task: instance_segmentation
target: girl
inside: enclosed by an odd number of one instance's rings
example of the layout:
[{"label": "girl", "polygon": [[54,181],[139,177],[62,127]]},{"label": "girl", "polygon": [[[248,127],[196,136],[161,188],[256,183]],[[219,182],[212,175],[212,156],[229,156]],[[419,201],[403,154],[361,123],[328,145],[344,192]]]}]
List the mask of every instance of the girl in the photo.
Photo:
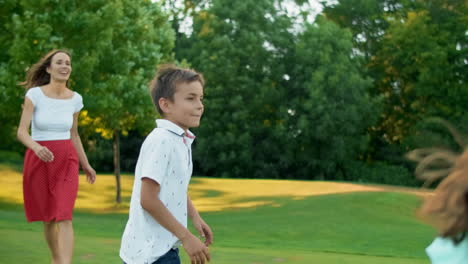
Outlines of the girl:
[{"label": "girl", "polygon": [[[445,179],[443,179],[435,190],[433,195],[426,199],[418,213],[425,221],[436,227],[439,235],[426,250],[426,252],[431,260],[432,264],[463,264],[468,263],[468,238],[467,234],[468,230],[468,148],[465,148],[463,153],[459,155],[449,151],[440,149],[418,149],[407,154],[408,158],[419,163],[416,169],[416,176],[426,181],[426,185],[438,179],[448,175]],[[455,140],[462,146],[466,146],[454,128],[445,122],[442,122],[447,126],[454,136]]]},{"label": "girl", "polygon": [[[42,221],[44,225],[44,232],[47,243],[51,252],[53,264],[70,264],[72,259],[73,241],[72,213],[77,194],[78,184],[79,163],[86,174],[88,183],[94,183],[96,176],[94,169],[89,164],[78,133],[77,126],[79,112],[83,106],[82,97],[68,88],[68,81],[72,70],[70,53],[63,50],[53,50],[47,54],[27,72],[26,81],[21,84],[27,89],[20,122],[17,132],[17,137],[27,148],[24,161],[23,176],[23,192],[25,213],[28,221]],[[31,135],[28,133],[31,125]]]}]

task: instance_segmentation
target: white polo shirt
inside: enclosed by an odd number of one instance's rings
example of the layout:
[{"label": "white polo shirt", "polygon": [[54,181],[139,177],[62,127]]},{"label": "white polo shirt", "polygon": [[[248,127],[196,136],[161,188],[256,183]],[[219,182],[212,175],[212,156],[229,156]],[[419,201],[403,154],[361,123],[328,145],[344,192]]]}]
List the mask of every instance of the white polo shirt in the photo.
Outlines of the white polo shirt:
[{"label": "white polo shirt", "polygon": [[187,198],[188,186],[192,172],[191,145],[195,137],[189,130],[186,135],[184,130],[170,121],[163,119],[156,120],[157,126],[146,138],[142,145],[136,167],[133,189],[130,205],[129,218],[121,241],[120,256],[126,264],[150,264],[166,253],[172,248],[180,245],[179,239],[158,223],[140,204],[141,186],[142,178],[148,178],[160,183],[159,198],[172,214],[183,226],[187,227]]}]

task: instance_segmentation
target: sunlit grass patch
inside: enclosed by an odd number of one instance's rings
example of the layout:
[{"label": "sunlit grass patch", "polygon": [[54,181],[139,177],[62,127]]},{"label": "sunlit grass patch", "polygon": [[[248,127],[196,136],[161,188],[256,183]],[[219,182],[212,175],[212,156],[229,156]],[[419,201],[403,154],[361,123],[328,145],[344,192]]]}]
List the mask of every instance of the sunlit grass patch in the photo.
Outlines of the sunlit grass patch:
[{"label": "sunlit grass patch", "polygon": [[200,211],[220,211],[229,209],[246,208],[269,205],[276,206],[281,206],[269,197],[288,197],[297,200],[301,200],[307,197],[314,196],[343,193],[360,192],[384,192],[389,191],[418,194],[423,194],[426,192],[412,188],[404,188],[381,185],[368,185],[338,182],[312,181],[286,180],[264,180],[242,179],[196,178],[190,186],[190,194],[196,205]]},{"label": "sunlit grass patch", "polygon": [[[200,212],[220,211],[241,208],[249,208],[268,205],[281,206],[268,197],[289,197],[295,200],[300,200],[306,197],[313,196],[339,193],[393,191],[411,193],[421,193],[421,191],[413,188],[404,188],[380,185],[366,185],[350,183],[314,181],[276,180],[232,179],[226,179],[194,177],[190,185],[189,194]],[[126,174],[121,175],[122,201],[121,205],[115,202],[116,192],[116,183],[115,176],[111,174],[99,174],[95,183],[91,185],[87,183],[84,175],[80,175],[80,184],[75,209],[99,213],[127,213],[133,185],[134,176]],[[20,171],[4,165],[0,170],[0,183],[2,187],[0,191],[0,198],[12,203],[23,204],[22,189],[22,176]]]}]

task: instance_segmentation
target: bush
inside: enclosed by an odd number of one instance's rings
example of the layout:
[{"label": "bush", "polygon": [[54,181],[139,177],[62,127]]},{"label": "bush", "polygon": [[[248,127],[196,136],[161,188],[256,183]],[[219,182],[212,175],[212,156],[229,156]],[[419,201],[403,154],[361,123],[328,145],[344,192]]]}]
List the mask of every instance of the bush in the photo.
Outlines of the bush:
[{"label": "bush", "polygon": [[1,150],[0,151],[0,162],[2,163],[6,163],[21,166],[23,163],[23,157],[20,153],[16,152]]},{"label": "bush", "polygon": [[376,162],[372,164],[368,164],[361,162],[356,161],[356,162],[349,163],[348,167],[346,169],[346,179],[352,181],[362,182],[367,183],[374,183],[394,185],[411,186],[420,186],[421,184],[415,177],[412,171],[406,167],[401,165],[397,165],[389,164],[385,162]]},{"label": "bush", "polygon": [[[111,173],[114,171],[113,156],[113,141],[104,139],[98,134],[91,134],[85,143],[86,147],[86,151],[90,164],[99,172]],[[120,136],[120,149],[121,173],[134,173],[135,168],[141,146],[146,136],[140,134],[138,131],[133,130],[129,132],[128,136]]]}]

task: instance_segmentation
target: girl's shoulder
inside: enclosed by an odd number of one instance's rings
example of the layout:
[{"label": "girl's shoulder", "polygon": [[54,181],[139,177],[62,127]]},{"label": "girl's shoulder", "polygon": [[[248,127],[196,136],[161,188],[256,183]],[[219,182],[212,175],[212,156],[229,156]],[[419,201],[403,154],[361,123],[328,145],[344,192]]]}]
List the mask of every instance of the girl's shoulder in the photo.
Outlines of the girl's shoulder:
[{"label": "girl's shoulder", "polygon": [[468,239],[465,235],[462,240],[457,243],[452,239],[450,238],[437,237],[432,243],[431,245],[426,248],[426,252],[431,260],[432,264],[442,264],[446,263],[461,264],[468,263]]}]

